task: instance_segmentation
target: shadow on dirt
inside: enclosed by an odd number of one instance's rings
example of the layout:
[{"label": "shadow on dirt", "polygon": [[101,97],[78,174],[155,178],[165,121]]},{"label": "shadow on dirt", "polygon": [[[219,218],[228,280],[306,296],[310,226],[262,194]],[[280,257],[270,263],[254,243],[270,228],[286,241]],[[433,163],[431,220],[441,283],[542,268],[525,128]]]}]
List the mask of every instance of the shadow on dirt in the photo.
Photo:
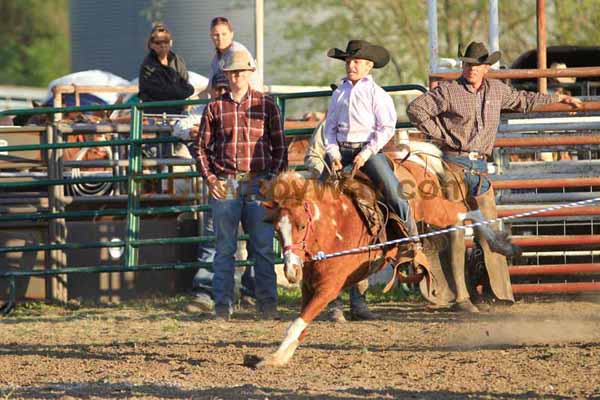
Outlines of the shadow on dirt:
[{"label": "shadow on dirt", "polygon": [[326,392],[318,391],[300,391],[248,385],[233,387],[220,387],[204,389],[187,389],[176,386],[152,384],[133,385],[125,383],[107,383],[99,382],[86,382],[0,390],[0,395],[22,398],[40,398],[83,397],[122,399],[134,397],[183,398],[236,399],[284,399],[288,400],[315,399],[325,400],[344,399],[398,398],[407,399],[442,399],[446,400],[470,398],[503,399],[566,399],[570,397],[541,395],[531,391],[519,393],[466,392],[438,391],[410,391],[391,388],[372,389],[345,387],[334,387]]}]

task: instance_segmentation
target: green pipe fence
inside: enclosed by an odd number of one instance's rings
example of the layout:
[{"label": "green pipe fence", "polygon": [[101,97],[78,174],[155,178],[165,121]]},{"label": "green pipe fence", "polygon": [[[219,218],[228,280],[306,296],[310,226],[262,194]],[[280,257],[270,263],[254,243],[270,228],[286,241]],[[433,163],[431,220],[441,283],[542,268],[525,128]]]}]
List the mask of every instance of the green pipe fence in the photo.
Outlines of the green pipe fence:
[{"label": "green pipe fence", "polygon": [[[0,190],[34,187],[49,187],[91,183],[127,183],[127,209],[110,209],[63,211],[51,208],[50,212],[17,213],[0,216],[0,222],[37,221],[47,221],[58,226],[66,219],[79,219],[103,217],[124,217],[126,221],[126,234],[123,240],[76,243],[63,243],[56,241],[46,244],[0,247],[0,254],[20,252],[51,251],[62,251],[70,249],[101,248],[124,248],[123,264],[76,267],[63,266],[51,269],[19,271],[9,270],[0,272],[0,279],[5,278],[9,280],[9,292],[8,301],[1,310],[6,314],[14,308],[16,300],[16,278],[39,277],[50,277],[64,274],[161,270],[179,270],[204,267],[211,268],[211,263],[201,262],[150,264],[139,264],[139,246],[146,246],[203,243],[211,243],[215,240],[214,236],[203,236],[149,239],[140,239],[140,217],[147,215],[159,215],[189,212],[204,212],[211,209],[207,204],[182,205],[161,207],[141,207],[141,183],[145,180],[196,178],[202,177],[198,172],[167,173],[163,172],[144,174],[142,168],[142,145],[175,143],[181,140],[173,137],[142,138],[142,133],[162,134],[142,125],[144,107],[161,107],[206,104],[208,100],[198,100],[168,101],[103,106],[99,105],[55,108],[49,107],[30,109],[1,111],[0,116],[18,115],[23,116],[77,112],[130,110],[131,120],[127,138],[70,143],[62,143],[60,129],[56,123],[51,128],[59,139],[47,143],[5,146],[0,146],[0,154],[18,151],[48,151],[48,178],[11,182],[0,182]],[[128,168],[123,176],[94,176],[78,178],[50,178],[50,170],[57,168],[62,161],[59,155],[63,149],[96,147],[101,146],[128,146]],[[285,120],[286,101],[291,100],[331,96],[332,91],[326,91],[284,94],[273,94]],[[383,87],[387,92],[417,91],[426,92],[426,88],[420,85],[397,85]],[[286,136],[304,136],[312,133],[312,129],[290,129],[285,131]],[[251,260],[235,261],[237,266],[248,266],[253,264]],[[397,128],[411,127],[411,123],[398,123]],[[239,241],[248,240],[248,235],[241,235]],[[127,132],[118,131],[117,135],[127,135]],[[39,127],[31,131],[45,132]],[[75,127],[64,136],[77,131]],[[164,126],[158,125],[160,131],[164,132]],[[305,166],[296,166],[295,169],[302,170]],[[277,262],[281,264],[282,260],[278,255]],[[278,244],[275,249],[279,253]]]}]

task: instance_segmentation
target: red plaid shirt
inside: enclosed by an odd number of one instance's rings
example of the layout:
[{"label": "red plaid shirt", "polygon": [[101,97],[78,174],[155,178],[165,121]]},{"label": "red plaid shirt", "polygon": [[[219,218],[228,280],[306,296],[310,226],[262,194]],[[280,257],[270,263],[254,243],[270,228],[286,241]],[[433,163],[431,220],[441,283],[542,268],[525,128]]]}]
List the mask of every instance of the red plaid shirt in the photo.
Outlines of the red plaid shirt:
[{"label": "red plaid shirt", "polygon": [[229,175],[241,172],[269,172],[275,174],[279,173],[286,167],[287,155],[287,148],[285,144],[282,123],[279,109],[272,98],[262,93],[249,88],[248,92],[239,103],[235,102],[228,93],[210,102],[207,106],[202,117],[198,138],[197,159],[202,176],[210,182],[214,182],[218,175]]}]

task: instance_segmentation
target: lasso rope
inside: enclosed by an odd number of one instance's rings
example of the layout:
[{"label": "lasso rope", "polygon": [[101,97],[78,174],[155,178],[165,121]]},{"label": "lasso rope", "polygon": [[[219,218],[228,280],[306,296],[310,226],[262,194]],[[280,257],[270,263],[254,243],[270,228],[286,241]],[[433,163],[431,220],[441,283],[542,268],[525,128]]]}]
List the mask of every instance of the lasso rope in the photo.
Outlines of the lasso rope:
[{"label": "lasso rope", "polygon": [[313,262],[341,256],[369,251],[390,245],[416,241],[420,239],[434,236],[456,231],[485,225],[489,225],[497,222],[526,217],[551,211],[567,208],[574,208],[600,201],[600,197],[584,200],[546,208],[488,220],[466,225],[452,227],[436,231],[407,237],[376,244],[359,247],[332,253],[317,252],[312,258]]}]

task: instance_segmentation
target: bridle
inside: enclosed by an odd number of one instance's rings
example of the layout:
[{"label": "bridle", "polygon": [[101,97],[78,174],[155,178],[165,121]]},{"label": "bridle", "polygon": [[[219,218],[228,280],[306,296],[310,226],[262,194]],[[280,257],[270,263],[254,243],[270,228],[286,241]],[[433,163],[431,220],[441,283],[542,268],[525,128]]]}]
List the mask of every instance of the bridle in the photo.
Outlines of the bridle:
[{"label": "bridle", "polygon": [[298,249],[302,250],[309,258],[312,258],[312,254],[306,249],[306,244],[309,234],[313,229],[313,216],[308,202],[304,200],[304,209],[306,214],[308,218],[308,222],[305,228],[304,235],[303,239],[299,242],[293,243],[287,246],[284,246],[283,251],[284,255],[286,252],[291,251]]}]

